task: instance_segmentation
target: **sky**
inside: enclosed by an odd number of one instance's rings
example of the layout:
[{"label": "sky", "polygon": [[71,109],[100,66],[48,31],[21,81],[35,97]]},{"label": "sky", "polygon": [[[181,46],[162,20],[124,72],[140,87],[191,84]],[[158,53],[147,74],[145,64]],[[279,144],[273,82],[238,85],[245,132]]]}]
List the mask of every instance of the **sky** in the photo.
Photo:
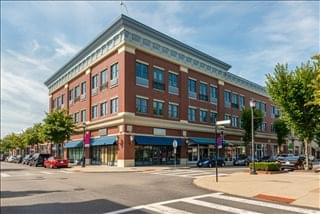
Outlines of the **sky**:
[{"label": "sky", "polygon": [[108,2],[61,2],[21,2],[1,2],[1,137],[11,132],[19,132],[37,122],[41,122],[48,109],[48,90],[43,82],[47,79],[115,20],[123,13],[147,25],[225,62],[233,66],[229,71],[256,83],[265,85],[265,75],[273,72],[276,63],[288,63],[292,69],[304,62],[319,51],[319,2],[292,2],[286,1],[278,2],[274,1],[270,2],[224,2],[212,1],[182,2],[164,1],[150,2],[142,1],[138,2],[124,1],[128,11],[120,6],[120,1]]}]

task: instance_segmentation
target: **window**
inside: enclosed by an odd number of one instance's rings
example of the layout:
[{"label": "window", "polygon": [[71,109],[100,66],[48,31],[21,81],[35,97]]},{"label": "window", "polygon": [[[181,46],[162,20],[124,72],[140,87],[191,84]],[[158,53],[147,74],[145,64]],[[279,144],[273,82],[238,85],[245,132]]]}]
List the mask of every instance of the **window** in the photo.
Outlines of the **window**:
[{"label": "window", "polygon": [[103,70],[102,72],[101,70],[100,77],[100,90],[105,89],[107,85],[107,70]]},{"label": "window", "polygon": [[240,109],[244,109],[245,107],[245,97],[242,95],[240,95]]},{"label": "window", "polygon": [[232,116],[231,119],[231,126],[234,127],[238,128],[239,126],[239,117],[236,116]]},{"label": "window", "polygon": [[217,112],[210,112],[210,123],[212,124],[216,124],[217,116]]},{"label": "window", "polygon": [[111,76],[110,80],[111,82],[111,86],[118,84],[118,63],[114,64],[111,66]]},{"label": "window", "polygon": [[200,87],[199,100],[208,101],[207,90],[207,84],[203,83],[200,83]]},{"label": "window", "polygon": [[213,86],[210,86],[210,101],[211,103],[215,103],[216,105],[218,96],[217,91],[217,87]]},{"label": "window", "polygon": [[238,109],[239,107],[239,95],[234,93],[232,93],[232,101],[231,106],[234,108]]},{"label": "window", "polygon": [[153,87],[155,89],[161,90],[165,90],[165,86],[163,82],[164,82],[164,74],[163,70],[157,69],[159,68],[154,68],[153,72],[154,76]]},{"label": "window", "polygon": [[107,102],[104,102],[100,104],[100,116],[105,116],[107,113]]},{"label": "window", "polygon": [[280,117],[279,116],[279,110],[274,106],[272,106],[271,109],[271,117],[274,118]]},{"label": "window", "polygon": [[93,76],[92,77],[91,88],[94,89],[96,89],[98,86],[98,75],[97,74]]},{"label": "window", "polygon": [[85,122],[86,120],[86,110],[82,110],[81,113],[81,122]]},{"label": "window", "polygon": [[189,98],[194,98],[195,100],[196,96],[196,80],[190,79],[188,81],[188,86]]},{"label": "window", "polygon": [[275,128],[273,124],[271,124],[271,132],[274,133],[275,133]]},{"label": "window", "polygon": [[267,128],[267,123],[263,122],[265,123],[262,123],[261,127],[261,131],[266,132]]},{"label": "window", "polygon": [[178,105],[176,104],[169,104],[168,109],[168,114],[170,118],[178,118]]},{"label": "window", "polygon": [[155,101],[153,101],[153,114],[160,116],[163,115],[163,104],[164,106],[163,102]]},{"label": "window", "polygon": [[74,91],[75,95],[74,93],[75,99],[78,99],[80,96],[80,86],[79,85],[75,87]]},{"label": "window", "polygon": [[204,110],[200,110],[200,122],[207,122],[207,111]]},{"label": "window", "polygon": [[148,100],[143,98],[137,97],[136,98],[136,112],[143,113],[147,113],[148,111],[148,104],[147,106]]},{"label": "window", "polygon": [[114,113],[118,112],[118,98],[115,98],[111,100],[111,114]]},{"label": "window", "polygon": [[225,107],[226,107],[230,108],[231,104],[231,92],[229,91],[224,91],[224,103]]},{"label": "window", "polygon": [[169,93],[175,94],[179,94],[178,81],[178,75],[173,73],[170,73],[169,71],[169,77],[168,75],[169,81]]},{"label": "window", "polygon": [[95,105],[93,107],[92,105],[91,112],[91,118],[93,119],[97,118],[98,114],[97,116],[98,112],[97,109],[98,111],[98,107],[99,106]]},{"label": "window", "polygon": [[74,121],[75,123],[79,123],[80,121],[80,113],[78,112],[77,111],[74,115]]},{"label": "window", "polygon": [[86,93],[86,82],[82,82],[81,85],[81,95],[85,95]]},{"label": "window", "polygon": [[149,83],[148,76],[148,65],[136,62],[136,84],[142,86],[148,87]]},{"label": "window", "polygon": [[188,110],[188,121],[190,121],[194,122],[195,120],[196,113],[196,109],[192,108],[189,107]]},{"label": "window", "polygon": [[224,120],[231,120],[231,116],[227,114],[224,115]]},{"label": "window", "polygon": [[69,101],[73,101],[74,97],[74,89],[70,89],[72,90],[69,90]]}]

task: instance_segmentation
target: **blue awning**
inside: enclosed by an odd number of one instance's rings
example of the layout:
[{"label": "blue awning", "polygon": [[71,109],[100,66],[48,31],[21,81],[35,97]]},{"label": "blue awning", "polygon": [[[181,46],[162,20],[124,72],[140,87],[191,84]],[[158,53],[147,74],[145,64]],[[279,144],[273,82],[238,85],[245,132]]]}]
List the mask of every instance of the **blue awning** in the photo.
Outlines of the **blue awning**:
[{"label": "blue awning", "polygon": [[64,148],[73,148],[82,147],[83,145],[82,140],[77,140],[79,141],[70,141],[64,145]]},{"label": "blue awning", "polygon": [[91,146],[97,146],[108,145],[112,145],[116,143],[116,136],[102,136],[104,137],[96,138],[91,138]]},{"label": "blue awning", "polygon": [[213,138],[206,138],[196,137],[192,137],[190,138],[189,138],[191,142],[191,144],[207,145],[214,145],[215,143],[215,139]]},{"label": "blue awning", "polygon": [[182,144],[182,140],[179,138],[164,137],[148,136],[135,136],[135,143],[141,145],[161,145],[172,146],[174,140],[175,140],[179,143],[177,144],[180,145]]}]

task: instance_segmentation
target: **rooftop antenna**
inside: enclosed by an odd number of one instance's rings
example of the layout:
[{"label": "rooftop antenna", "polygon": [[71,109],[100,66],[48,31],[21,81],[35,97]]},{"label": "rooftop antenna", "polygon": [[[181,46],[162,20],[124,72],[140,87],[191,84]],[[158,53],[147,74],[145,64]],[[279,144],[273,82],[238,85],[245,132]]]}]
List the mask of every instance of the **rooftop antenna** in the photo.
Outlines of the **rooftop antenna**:
[{"label": "rooftop antenna", "polygon": [[127,8],[125,4],[122,0],[120,0],[121,11],[122,9],[123,11],[123,7],[125,10],[127,15],[129,15]]}]

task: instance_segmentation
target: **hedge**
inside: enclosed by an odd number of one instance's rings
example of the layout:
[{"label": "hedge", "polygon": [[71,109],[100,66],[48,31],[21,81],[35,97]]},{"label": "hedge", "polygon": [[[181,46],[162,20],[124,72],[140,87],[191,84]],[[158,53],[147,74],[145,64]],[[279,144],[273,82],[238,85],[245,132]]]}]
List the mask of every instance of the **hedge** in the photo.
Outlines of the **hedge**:
[{"label": "hedge", "polygon": [[[255,169],[258,171],[280,171],[281,166],[280,163],[274,162],[255,162]],[[252,163],[249,164],[250,170],[252,167]]]}]

